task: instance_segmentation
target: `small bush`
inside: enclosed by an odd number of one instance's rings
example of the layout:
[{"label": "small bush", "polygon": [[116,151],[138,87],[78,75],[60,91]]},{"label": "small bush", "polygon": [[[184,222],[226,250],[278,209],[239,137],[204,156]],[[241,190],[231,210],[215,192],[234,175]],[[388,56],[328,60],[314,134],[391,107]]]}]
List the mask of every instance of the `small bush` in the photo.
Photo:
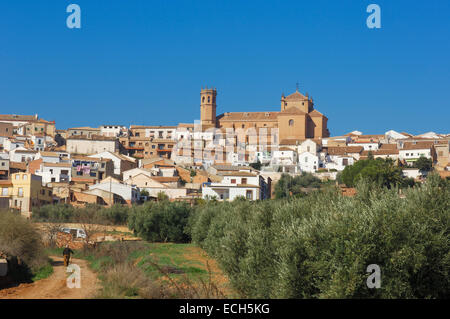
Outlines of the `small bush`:
[{"label": "small bush", "polygon": [[192,208],[187,203],[176,202],[172,203],[167,201],[162,202],[153,202],[140,206],[136,206],[132,208],[129,218],[128,226],[139,236],[146,240],[153,242],[177,242],[182,243],[189,242],[190,238],[185,229],[188,224],[188,219]]},{"label": "small bush", "polygon": [[49,261],[44,251],[40,236],[31,223],[19,215],[14,214],[7,212],[0,212],[0,251],[7,255],[9,260],[9,274],[16,281],[30,281],[35,273],[44,267],[48,265]]}]

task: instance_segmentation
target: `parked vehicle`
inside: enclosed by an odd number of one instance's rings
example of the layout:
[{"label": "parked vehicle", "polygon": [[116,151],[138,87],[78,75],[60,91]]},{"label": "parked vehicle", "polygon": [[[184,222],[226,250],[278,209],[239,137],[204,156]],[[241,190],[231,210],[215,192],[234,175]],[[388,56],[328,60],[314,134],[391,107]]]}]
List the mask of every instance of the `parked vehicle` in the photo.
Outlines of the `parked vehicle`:
[{"label": "parked vehicle", "polygon": [[71,234],[73,238],[77,238],[86,239],[86,234],[84,230],[83,229],[75,228],[68,228],[64,227],[60,229],[62,230],[61,231],[65,233]]}]

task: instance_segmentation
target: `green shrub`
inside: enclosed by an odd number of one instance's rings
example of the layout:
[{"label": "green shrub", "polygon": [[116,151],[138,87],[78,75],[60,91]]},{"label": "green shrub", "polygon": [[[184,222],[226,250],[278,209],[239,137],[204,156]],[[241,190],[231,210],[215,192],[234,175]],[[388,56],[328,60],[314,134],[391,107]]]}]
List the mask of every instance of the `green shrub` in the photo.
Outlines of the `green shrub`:
[{"label": "green shrub", "polygon": [[33,278],[34,274],[50,263],[43,249],[40,235],[29,221],[18,215],[7,212],[0,212],[0,251],[8,256],[8,261],[9,275],[16,281],[29,281]]},{"label": "green shrub", "polygon": [[162,201],[164,202],[153,202],[140,206],[133,207],[129,216],[128,225],[137,235],[151,242],[187,242],[191,239],[184,229],[188,226],[188,218],[191,211],[191,207],[187,203]]},{"label": "green shrub", "polygon": [[[332,188],[303,197],[253,203],[244,202],[220,203],[210,206],[199,207],[192,217],[190,229],[193,240],[219,261],[220,265],[229,277],[234,287],[243,297],[256,298],[442,298],[448,296],[450,289],[449,271],[450,267],[450,204],[449,183],[436,176],[430,176],[425,184],[402,191],[405,198],[400,197],[398,188],[388,189],[366,179],[358,180],[356,197],[344,197]],[[381,266],[381,289],[368,289],[366,284],[367,276],[366,269],[371,263]]]},{"label": "green shrub", "polygon": [[118,205],[114,205],[110,207],[106,207],[90,204],[83,207],[74,207],[68,204],[58,204],[54,205],[46,205],[33,208],[33,220],[39,222],[70,223],[75,223],[79,222],[88,223],[110,225],[126,225],[130,208],[126,206]]}]

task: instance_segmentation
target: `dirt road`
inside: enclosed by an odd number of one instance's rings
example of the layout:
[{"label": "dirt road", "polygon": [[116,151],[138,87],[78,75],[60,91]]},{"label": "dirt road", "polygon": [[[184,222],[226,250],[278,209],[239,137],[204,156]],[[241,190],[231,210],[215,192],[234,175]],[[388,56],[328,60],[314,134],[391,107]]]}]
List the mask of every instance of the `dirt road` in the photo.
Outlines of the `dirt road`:
[{"label": "dirt road", "polygon": [[22,284],[16,287],[0,290],[0,299],[80,299],[93,298],[100,286],[99,281],[95,273],[89,269],[86,261],[78,259],[72,259],[70,263],[77,264],[81,269],[81,288],[68,288],[66,282],[68,275],[64,266],[62,257],[51,256],[54,262],[53,261],[54,272],[49,278],[40,280],[34,283],[28,284]]}]

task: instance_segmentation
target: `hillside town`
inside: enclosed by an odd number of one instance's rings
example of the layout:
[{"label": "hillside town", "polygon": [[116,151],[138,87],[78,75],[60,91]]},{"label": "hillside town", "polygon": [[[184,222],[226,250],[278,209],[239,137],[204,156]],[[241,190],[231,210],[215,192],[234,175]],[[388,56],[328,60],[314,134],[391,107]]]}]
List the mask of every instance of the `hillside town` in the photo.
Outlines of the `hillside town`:
[{"label": "hillside town", "polygon": [[283,174],[299,175],[305,172],[311,173],[322,180],[335,180],[338,173],[359,160],[370,158],[389,158],[402,168],[404,176],[421,182],[427,174],[413,164],[422,156],[432,161],[433,169],[443,177],[450,177],[450,161],[449,152],[450,134],[426,133],[417,135],[391,130],[379,135],[354,131],[341,136],[333,136],[328,129],[328,118],[315,109],[313,97],[298,91],[286,96],[282,94],[280,111],[266,112],[228,112],[216,115],[217,90],[213,88],[202,88],[200,94],[200,120],[193,123],[180,123],[176,126],[156,126],[132,125],[128,127],[106,123],[99,127],[74,127],[63,130],[58,128],[55,121],[44,120],[37,115],[24,115],[8,114],[0,115],[0,210],[10,209],[31,217],[33,208],[48,204],[63,203],[79,206],[90,204],[109,206],[116,204],[130,205],[158,199],[162,196],[172,201],[192,202],[199,198],[223,201],[243,197],[249,200],[260,200],[272,198],[275,184]]}]

